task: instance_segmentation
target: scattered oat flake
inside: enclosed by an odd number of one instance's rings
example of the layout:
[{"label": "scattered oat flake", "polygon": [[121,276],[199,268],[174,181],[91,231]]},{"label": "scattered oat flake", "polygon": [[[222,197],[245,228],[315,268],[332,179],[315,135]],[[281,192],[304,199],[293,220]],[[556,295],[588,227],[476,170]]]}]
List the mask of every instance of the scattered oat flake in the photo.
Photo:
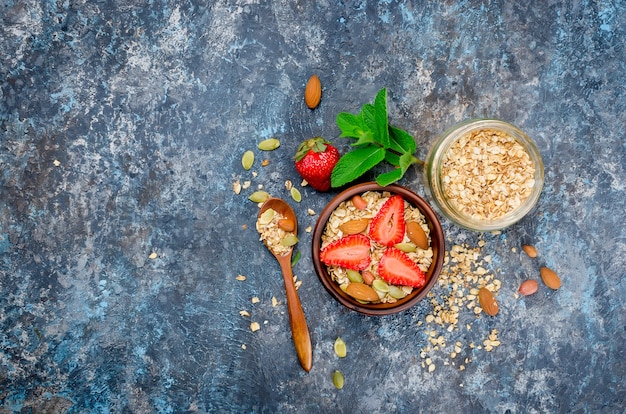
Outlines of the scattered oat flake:
[{"label": "scattered oat flake", "polygon": [[242,189],[246,189],[250,187],[251,185],[251,181],[249,180],[247,180],[243,182]]},{"label": "scattered oat flake", "polygon": [[241,347],[244,351],[245,350],[247,349],[247,346],[244,344],[242,344]]},{"label": "scattered oat flake", "polygon": [[309,226],[305,228],[305,232],[310,233],[312,230],[312,226]]},{"label": "scattered oat flake", "polygon": [[316,214],[315,211],[309,208],[308,210],[307,208],[307,213],[312,216],[314,216]]},{"label": "scattered oat flake", "polygon": [[60,161],[55,159],[53,162],[53,164],[57,167],[58,167],[62,164],[61,163]]},{"label": "scattered oat flake", "polygon": [[239,195],[242,189],[242,186],[240,182],[240,180],[236,180],[233,184],[232,187],[235,194]]},{"label": "scattered oat flake", "polygon": [[236,280],[240,281],[244,281],[246,280],[246,276],[240,274],[236,276]]},{"label": "scattered oat flake", "polygon": [[250,328],[252,332],[255,332],[260,329],[260,324],[257,322],[253,322],[250,324]]},{"label": "scattered oat flake", "polygon": [[252,303],[255,304],[260,302],[260,299],[259,298],[255,296],[256,297],[252,297],[251,300]]},{"label": "scattered oat flake", "polygon": [[239,311],[240,316],[249,317],[250,315],[250,313],[249,312],[245,310],[240,310],[242,311]]},{"label": "scattered oat flake", "polygon": [[149,259],[156,259],[158,256],[159,255],[155,252],[153,252],[149,255]]},{"label": "scattered oat flake", "polygon": [[302,185],[303,187],[308,185],[308,182],[307,181],[303,179],[301,183],[301,187]]},{"label": "scattered oat flake", "polygon": [[273,296],[271,300],[272,302],[272,306],[275,307],[279,305],[279,301],[274,297]]}]

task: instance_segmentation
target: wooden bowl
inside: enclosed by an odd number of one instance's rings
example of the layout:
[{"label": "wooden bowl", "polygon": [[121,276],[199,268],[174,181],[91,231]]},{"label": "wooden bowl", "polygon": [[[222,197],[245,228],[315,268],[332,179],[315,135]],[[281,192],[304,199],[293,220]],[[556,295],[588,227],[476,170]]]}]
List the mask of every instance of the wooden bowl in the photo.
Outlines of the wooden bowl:
[{"label": "wooden bowl", "polygon": [[[314,267],[322,284],[332,297],[349,309],[371,316],[381,316],[388,315],[403,311],[419,302],[435,284],[442,269],[445,251],[445,243],[442,228],[439,220],[430,205],[422,198],[407,188],[396,185],[382,187],[374,182],[369,182],[353,186],[343,191],[330,201],[321,213],[318,219],[313,233],[312,252]],[[388,192],[401,195],[405,201],[419,209],[424,216],[430,230],[431,244],[433,255],[432,263],[426,274],[426,283],[422,288],[414,289],[412,293],[394,303],[361,303],[343,292],[338,283],[333,281],[327,270],[326,266],[320,259],[320,254],[323,234],[328,220],[331,214],[343,201],[351,199],[354,195],[361,194],[368,191]]]}]

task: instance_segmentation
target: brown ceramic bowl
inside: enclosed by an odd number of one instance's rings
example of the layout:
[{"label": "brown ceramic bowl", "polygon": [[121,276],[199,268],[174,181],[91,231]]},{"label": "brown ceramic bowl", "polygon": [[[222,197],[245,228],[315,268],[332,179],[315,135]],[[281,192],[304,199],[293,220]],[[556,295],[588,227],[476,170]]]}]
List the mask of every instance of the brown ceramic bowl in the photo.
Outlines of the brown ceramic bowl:
[{"label": "brown ceramic bowl", "polygon": [[[390,315],[405,310],[419,302],[435,284],[443,265],[445,250],[444,236],[440,222],[430,205],[419,196],[407,188],[396,185],[382,187],[374,182],[369,182],[353,186],[341,192],[324,208],[317,221],[313,235],[312,249],[313,263],[316,271],[321,282],[332,297],[348,308],[367,315],[378,316]],[[320,259],[320,255],[323,233],[330,215],[338,206],[341,202],[368,191],[386,191],[392,194],[399,194],[409,203],[418,208],[424,216],[430,229],[431,245],[433,252],[432,264],[426,273],[426,283],[421,289],[414,289],[412,293],[394,303],[360,303],[342,291],[339,285],[330,276],[325,265]]]}]

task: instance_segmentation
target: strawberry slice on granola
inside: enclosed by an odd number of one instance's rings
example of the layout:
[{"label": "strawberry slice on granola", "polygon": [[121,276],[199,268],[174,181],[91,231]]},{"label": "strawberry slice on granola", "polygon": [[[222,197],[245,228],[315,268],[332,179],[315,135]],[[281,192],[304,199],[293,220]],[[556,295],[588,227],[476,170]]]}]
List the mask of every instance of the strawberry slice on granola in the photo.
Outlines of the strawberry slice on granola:
[{"label": "strawberry slice on granola", "polygon": [[396,285],[410,286],[416,288],[422,287],[426,282],[426,277],[424,273],[412,259],[405,253],[394,247],[390,247],[385,250],[379,262],[378,269],[379,276],[389,283]]},{"label": "strawberry slice on granola", "polygon": [[370,224],[369,236],[375,241],[385,246],[392,246],[402,241],[405,233],[404,206],[404,199],[399,195],[394,195],[387,200],[373,219]]},{"label": "strawberry slice on granola", "polygon": [[320,256],[321,261],[328,265],[335,265],[347,269],[358,270],[362,270],[368,267],[371,261],[370,252],[370,239],[366,236],[362,234],[356,234],[343,237],[329,244],[321,251]]}]

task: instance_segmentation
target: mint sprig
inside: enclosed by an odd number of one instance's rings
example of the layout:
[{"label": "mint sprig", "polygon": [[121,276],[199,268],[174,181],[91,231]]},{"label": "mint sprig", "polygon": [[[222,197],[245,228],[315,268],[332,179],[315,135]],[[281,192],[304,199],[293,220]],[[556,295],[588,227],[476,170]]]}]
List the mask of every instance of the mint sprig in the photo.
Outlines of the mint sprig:
[{"label": "mint sprig", "polygon": [[414,156],[416,149],[416,142],[408,132],[389,124],[387,110],[387,93],[386,88],[382,88],[377,94],[373,103],[364,104],[357,115],[346,112],[339,113],[336,122],[341,132],[340,137],[352,138],[356,141],[350,145],[356,148],[343,155],[333,169],[331,176],[331,187],[340,187],[357,179],[383,161],[387,162],[396,168],[388,172],[379,174],[375,181],[381,186],[385,186],[400,180],[412,164],[419,164],[423,162]]}]

